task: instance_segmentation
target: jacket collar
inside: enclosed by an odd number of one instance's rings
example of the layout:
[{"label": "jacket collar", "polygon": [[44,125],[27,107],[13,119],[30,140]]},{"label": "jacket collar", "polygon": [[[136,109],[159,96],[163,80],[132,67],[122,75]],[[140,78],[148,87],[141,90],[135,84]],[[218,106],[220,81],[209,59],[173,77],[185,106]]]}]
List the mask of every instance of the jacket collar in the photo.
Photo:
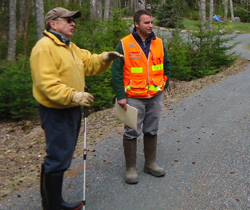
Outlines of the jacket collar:
[{"label": "jacket collar", "polygon": [[134,28],[132,34],[132,35],[137,43],[138,43],[141,48],[145,54],[148,59],[151,44],[151,40],[155,40],[156,38],[155,34],[154,33],[153,31],[146,40],[144,43],[141,38]]},{"label": "jacket collar", "polygon": [[56,44],[64,46],[65,45],[66,45],[63,41],[60,35],[56,34],[51,31],[44,30],[46,31],[42,32],[44,33],[44,35],[52,39]]},{"label": "jacket collar", "polygon": [[70,41],[69,37],[68,37],[63,34],[53,30],[49,30],[49,32],[50,32],[57,36],[60,40],[61,41],[69,46]]},{"label": "jacket collar", "polygon": [[[140,36],[136,31],[136,30],[135,26],[132,32],[132,35],[138,43],[143,43],[143,42]],[[145,43],[149,42],[149,41],[157,39],[156,38],[156,36],[153,31],[152,32],[146,40]]]}]

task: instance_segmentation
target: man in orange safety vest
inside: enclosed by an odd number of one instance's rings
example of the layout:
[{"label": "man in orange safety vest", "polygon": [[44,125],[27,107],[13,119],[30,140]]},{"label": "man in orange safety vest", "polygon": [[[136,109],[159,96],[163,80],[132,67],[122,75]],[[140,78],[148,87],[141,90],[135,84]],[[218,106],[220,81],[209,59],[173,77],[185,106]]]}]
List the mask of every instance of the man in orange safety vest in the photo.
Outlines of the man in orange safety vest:
[{"label": "man in orange safety vest", "polygon": [[156,177],[161,177],[165,175],[165,170],[159,166],[156,162],[157,133],[162,106],[162,91],[168,87],[171,73],[171,64],[165,47],[161,39],[155,36],[153,30],[153,18],[150,12],[143,10],[138,10],[134,16],[134,24],[135,26],[132,33],[120,40],[115,50],[124,56],[124,58],[119,58],[114,60],[112,66],[112,71],[113,85],[119,105],[126,110],[128,104],[138,109],[138,115],[137,130],[135,130],[126,125],[125,126],[125,131],[123,135],[123,143],[126,166],[126,170],[125,181],[129,184],[134,184],[138,183],[138,175],[136,166],[137,139],[143,132],[144,151],[145,159],[144,172],[152,175]]}]

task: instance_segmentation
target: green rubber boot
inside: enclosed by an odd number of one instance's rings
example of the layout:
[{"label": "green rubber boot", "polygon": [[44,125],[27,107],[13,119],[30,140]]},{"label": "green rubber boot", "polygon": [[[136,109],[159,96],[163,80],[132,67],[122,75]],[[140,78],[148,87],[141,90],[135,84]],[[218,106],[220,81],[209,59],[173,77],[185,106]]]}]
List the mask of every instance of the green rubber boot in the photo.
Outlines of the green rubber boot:
[{"label": "green rubber boot", "polygon": [[161,177],[165,175],[165,171],[163,168],[159,167],[157,163],[156,162],[156,157],[157,139],[157,135],[153,136],[150,136],[144,135],[144,153],[145,159],[144,172],[152,175],[156,177]]},{"label": "green rubber boot", "polygon": [[124,139],[123,140],[124,153],[126,164],[126,174],[125,179],[126,183],[131,184],[137,184],[138,182],[138,174],[136,168],[136,160],[137,144],[137,140],[135,139],[130,140]]}]

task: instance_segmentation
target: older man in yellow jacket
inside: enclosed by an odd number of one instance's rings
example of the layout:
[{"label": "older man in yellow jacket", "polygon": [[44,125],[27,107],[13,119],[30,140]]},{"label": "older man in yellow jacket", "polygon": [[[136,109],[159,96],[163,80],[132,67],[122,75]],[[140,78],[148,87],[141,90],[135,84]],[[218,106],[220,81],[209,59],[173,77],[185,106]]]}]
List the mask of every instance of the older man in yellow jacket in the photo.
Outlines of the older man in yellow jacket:
[{"label": "older man in yellow jacket", "polygon": [[94,99],[90,93],[84,92],[85,82],[85,76],[92,76],[100,73],[108,69],[115,58],[123,56],[116,52],[104,52],[101,54],[92,54],[87,50],[81,49],[71,42],[69,38],[74,34],[75,20],[81,16],[81,11],[69,11],[64,8],[58,7],[49,11],[45,17],[46,30],[44,32],[44,37],[38,41],[32,50],[30,58],[30,63],[32,71],[33,87],[33,95],[40,105],[39,109],[42,127],[44,129],[46,138],[46,150],[47,154],[42,165],[41,178],[41,192],[43,209],[50,210],[72,209],[76,210],[82,208],[82,202],[68,203],[62,198],[62,186],[64,173],[70,166],[78,137],[81,123],[81,106],[90,106]]}]

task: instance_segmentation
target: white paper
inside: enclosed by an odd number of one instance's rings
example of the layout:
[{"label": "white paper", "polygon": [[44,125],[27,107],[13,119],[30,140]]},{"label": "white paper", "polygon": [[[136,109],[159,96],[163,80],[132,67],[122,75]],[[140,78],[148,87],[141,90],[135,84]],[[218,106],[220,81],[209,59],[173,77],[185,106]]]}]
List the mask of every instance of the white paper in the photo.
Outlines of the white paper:
[{"label": "white paper", "polygon": [[125,124],[135,130],[137,130],[137,124],[138,114],[138,110],[135,108],[127,104],[127,108],[126,112],[118,103],[116,99],[115,109],[115,113],[116,117],[122,121]]}]

